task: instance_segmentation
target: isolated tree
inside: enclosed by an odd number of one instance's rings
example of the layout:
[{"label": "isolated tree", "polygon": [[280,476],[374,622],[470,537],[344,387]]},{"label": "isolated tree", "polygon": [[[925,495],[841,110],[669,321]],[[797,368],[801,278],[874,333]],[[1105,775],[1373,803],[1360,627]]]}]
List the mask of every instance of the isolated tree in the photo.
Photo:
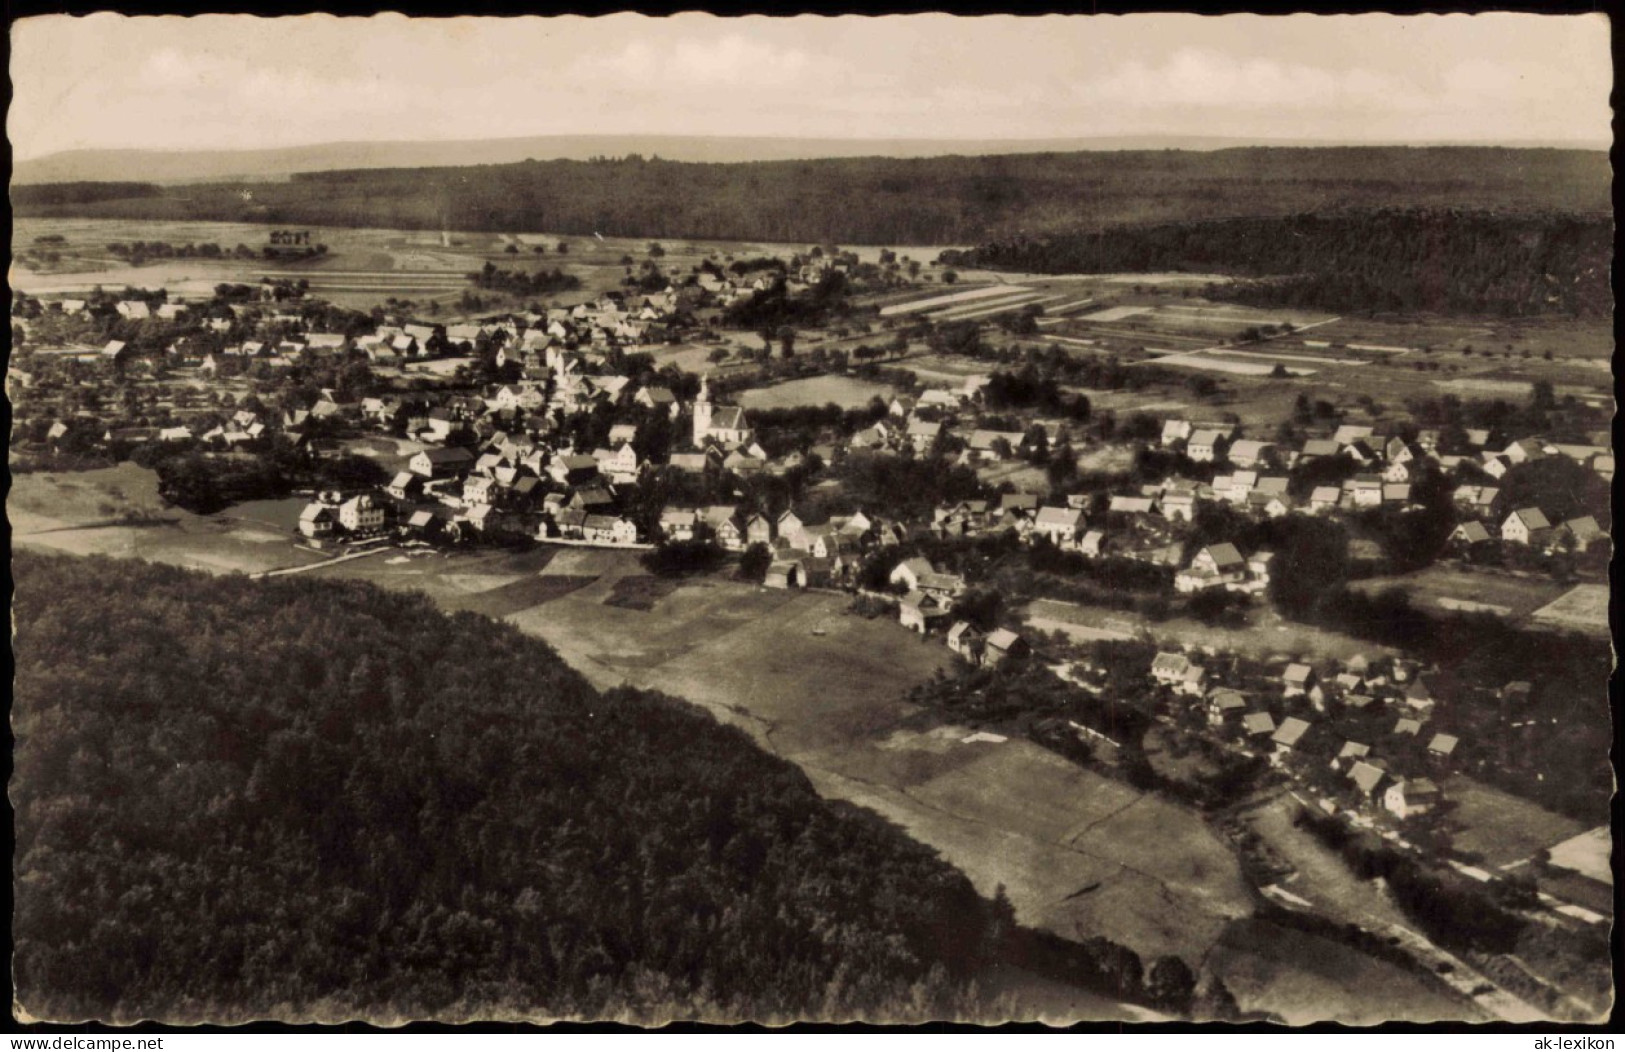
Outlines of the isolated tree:
[{"label": "isolated tree", "polygon": [[1189,1011],[1196,986],[1196,979],[1188,966],[1179,956],[1165,955],[1157,959],[1150,969],[1146,984],[1146,995],[1156,1006],[1175,1012],[1184,1013]]},{"label": "isolated tree", "polygon": [[1199,992],[1192,1005],[1191,1014],[1195,1021],[1235,1021],[1241,1017],[1240,1007],[1233,994],[1220,978],[1213,976]]},{"label": "isolated tree", "polygon": [[759,583],[763,580],[772,562],[772,551],[764,544],[757,542],[748,546],[741,556],[738,575],[742,579]]}]

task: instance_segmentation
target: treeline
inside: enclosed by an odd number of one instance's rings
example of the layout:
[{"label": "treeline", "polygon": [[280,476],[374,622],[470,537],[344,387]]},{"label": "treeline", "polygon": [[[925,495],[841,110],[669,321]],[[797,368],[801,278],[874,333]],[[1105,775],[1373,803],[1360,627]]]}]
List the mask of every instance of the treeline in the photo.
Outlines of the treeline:
[{"label": "treeline", "polygon": [[1539,904],[1533,886],[1498,878],[1481,888],[1456,875],[1445,877],[1423,868],[1417,861],[1373,836],[1350,829],[1339,818],[1300,808],[1293,821],[1340,855],[1357,877],[1366,880],[1382,878],[1401,909],[1435,944],[1458,953],[1512,953],[1525,923],[1517,914],[1503,907],[1533,908]]},{"label": "treeline", "polygon": [[1613,236],[1610,218],[1561,212],[1519,214],[1428,208],[1398,208],[1186,222],[1078,233],[1011,237],[962,252],[943,252],[943,263],[1046,273],[1167,271],[1216,272],[1254,279],[1207,289],[1210,295],[1267,307],[1304,307],[1343,311],[1422,311],[1521,316],[1550,313],[1597,317],[1612,310],[1609,278]]},{"label": "treeline", "polygon": [[142,199],[63,201],[41,198],[42,187],[14,200],[19,214],[268,222],[288,225],[494,231],[541,230],[577,235],[768,240],[807,243],[963,245],[1020,231],[1073,231],[1111,225],[1406,205],[1489,209],[1610,211],[1611,169],[1602,151],[1362,147],[1313,149],[1251,148],[1214,151],[1117,151],[905,159],[857,158],[703,165],[637,158],[594,161],[538,161],[486,166],[320,172],[256,186],[253,202],[243,201],[238,183],[191,184]]},{"label": "treeline", "polygon": [[784,326],[810,327],[822,324],[832,316],[845,313],[848,309],[846,275],[837,271],[830,271],[808,290],[799,294],[791,294],[782,275],[767,289],[729,305],[722,313],[722,324],[734,328],[775,330]]},{"label": "treeline", "polygon": [[504,292],[523,297],[575,290],[581,287],[581,279],[557,268],[532,272],[499,269],[492,262],[486,262],[481,270],[468,273],[465,278],[479,288]]},{"label": "treeline", "polygon": [[438,613],[427,599],[350,583],[210,577],[142,562],[16,555],[14,978],[17,1002],[39,1017],[73,1019],[514,1018],[524,1016],[739,1019],[930,1018],[966,1010],[954,1001],[1010,931],[1009,906],[981,899],[963,876],[868,812],[824,802],[799,770],[692,707],[635,689],[597,694],[547,647],[487,618]]},{"label": "treeline", "polygon": [[47,184],[13,185],[10,190],[13,206],[17,208],[43,208],[159,198],[165,194],[165,190],[156,184],[132,182],[73,182]]}]

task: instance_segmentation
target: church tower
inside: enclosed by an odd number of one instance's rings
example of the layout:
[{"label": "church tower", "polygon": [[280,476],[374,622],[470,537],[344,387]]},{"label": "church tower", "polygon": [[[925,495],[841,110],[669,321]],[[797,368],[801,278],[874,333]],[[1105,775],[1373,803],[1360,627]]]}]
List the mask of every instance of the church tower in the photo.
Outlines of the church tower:
[{"label": "church tower", "polygon": [[702,447],[710,431],[713,407],[710,400],[708,384],[708,374],[703,376],[693,411],[693,443],[696,448]]}]

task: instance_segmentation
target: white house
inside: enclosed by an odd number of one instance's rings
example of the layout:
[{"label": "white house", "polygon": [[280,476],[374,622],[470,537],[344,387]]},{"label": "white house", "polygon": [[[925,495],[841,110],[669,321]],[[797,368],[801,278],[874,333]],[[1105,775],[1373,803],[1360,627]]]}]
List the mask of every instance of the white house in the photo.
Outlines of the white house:
[{"label": "white house", "polygon": [[1533,506],[1513,511],[1501,526],[1501,540],[1527,546],[1541,541],[1546,537],[1551,525],[1541,510]]},{"label": "white house", "polygon": [[360,494],[341,504],[338,512],[340,524],[349,532],[365,532],[383,528],[386,513],[384,507],[376,503],[370,495]]},{"label": "white house", "polygon": [[1204,547],[1196,555],[1186,569],[1180,571],[1175,580],[1176,588],[1181,593],[1190,593],[1214,587],[1242,583],[1246,574],[1246,562],[1232,543],[1222,543]]},{"label": "white house", "polygon": [[1441,802],[1441,794],[1438,788],[1430,779],[1417,778],[1408,780],[1400,779],[1389,786],[1383,798],[1384,808],[1397,817],[1403,819],[1426,813],[1434,809]]},{"label": "white house", "polygon": [[1074,545],[1081,533],[1084,523],[1082,510],[1064,507],[1046,506],[1039,509],[1033,525],[1033,533],[1047,538],[1058,547],[1070,547]]},{"label": "white house", "polygon": [[1218,457],[1218,449],[1223,439],[1221,433],[1215,430],[1203,429],[1192,433],[1188,441],[1186,451],[1191,460],[1198,462],[1211,462]]}]

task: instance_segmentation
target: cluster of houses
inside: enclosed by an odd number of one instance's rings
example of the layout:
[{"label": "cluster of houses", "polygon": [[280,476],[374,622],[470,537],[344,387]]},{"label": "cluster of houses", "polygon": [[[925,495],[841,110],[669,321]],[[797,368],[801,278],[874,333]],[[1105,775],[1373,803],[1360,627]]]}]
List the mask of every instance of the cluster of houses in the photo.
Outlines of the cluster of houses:
[{"label": "cluster of houses", "polygon": [[[1281,670],[1267,698],[1223,684],[1219,676],[1181,652],[1161,652],[1151,663],[1148,678],[1198,707],[1210,728],[1229,728],[1249,749],[1268,756],[1272,764],[1304,776],[1330,752],[1328,767],[1341,783],[1341,797],[1358,811],[1385,811],[1399,820],[1429,813],[1444,800],[1435,778],[1450,767],[1460,742],[1454,733],[1432,732],[1426,727],[1438,700],[1431,682],[1413,663],[1396,660],[1382,669],[1360,658],[1325,673],[1305,663],[1291,663]],[[1382,711],[1394,724],[1382,741],[1424,743],[1422,768],[1415,769],[1414,751],[1395,747],[1393,756],[1383,757],[1381,743],[1336,738],[1334,710],[1372,717]],[[1527,699],[1528,683],[1510,683],[1502,693]],[[1275,716],[1286,705],[1303,714]]]},{"label": "cluster of houses", "polygon": [[[1574,551],[1584,551],[1608,537],[1594,516],[1583,516],[1553,524],[1538,506],[1513,509],[1500,521],[1469,518],[1457,524],[1450,537],[1451,543],[1459,548],[1469,549],[1498,540],[1505,543],[1542,551],[1554,551],[1565,547]],[[1491,514],[1499,491],[1493,486],[1462,486],[1454,492],[1454,502],[1466,514],[1482,513]]]},{"label": "cluster of houses", "polygon": [[[1148,670],[1148,678],[1197,708],[1211,729],[1237,737],[1246,748],[1269,757],[1273,764],[1313,785],[1326,786],[1328,781],[1311,777],[1324,760],[1338,791],[1321,805],[1334,810],[1339,802],[1370,814],[1381,810],[1401,820],[1434,811],[1444,799],[1436,779],[1449,770],[1460,744],[1458,735],[1428,728],[1441,695],[1434,679],[1412,662],[1398,659],[1375,663],[1359,657],[1325,670],[1297,661],[1282,667],[1265,690],[1243,690],[1222,681],[1227,677],[1183,652],[1158,652]],[[1505,716],[1516,716],[1523,710],[1532,688],[1526,681],[1505,685],[1497,699]],[[1338,736],[1339,717],[1358,717],[1363,728],[1389,728],[1368,742]],[[1506,725],[1515,729],[1524,724],[1510,718]],[[1295,711],[1278,719],[1273,712]]]},{"label": "cluster of houses", "polygon": [[[1043,504],[1035,494],[1007,493],[997,501],[965,500],[935,508],[930,532],[939,537],[971,536],[1013,530],[1026,542],[1041,537],[1059,548],[1091,557],[1111,555],[1178,567],[1185,561],[1177,524],[1192,522],[1200,502],[1224,503],[1272,519],[1295,513],[1328,514],[1386,506],[1410,508],[1413,477],[1430,460],[1447,469],[1462,458],[1436,457],[1421,441],[1374,440],[1369,427],[1346,425],[1331,438],[1308,440],[1301,450],[1280,452],[1273,444],[1242,439],[1228,441],[1229,425],[1198,427],[1178,419],[1164,424],[1163,443],[1185,443],[1186,454],[1197,460],[1226,459],[1234,469],[1205,482],[1172,478],[1145,485],[1136,492],[1109,495],[1103,514],[1086,514],[1097,499],[1088,494],[1072,494],[1062,503]],[[1469,546],[1496,539],[1540,549],[1568,545],[1579,551],[1607,537],[1593,516],[1553,525],[1538,508],[1509,509],[1496,525],[1478,519],[1495,513],[1500,490],[1491,486],[1464,485],[1455,492],[1455,504],[1465,519],[1451,535],[1456,545]],[[1181,593],[1221,587],[1236,591],[1258,591],[1268,584],[1270,552],[1244,557],[1229,544],[1203,549],[1175,580]],[[1291,494],[1286,474],[1261,474],[1255,467],[1278,470],[1322,456],[1348,456],[1374,469],[1349,476],[1342,484],[1316,487],[1303,500]],[[1559,446],[1528,441],[1512,445],[1513,457],[1568,456],[1611,478],[1611,457],[1599,447]],[[997,435],[1008,443],[1021,444],[1021,434]]]}]

